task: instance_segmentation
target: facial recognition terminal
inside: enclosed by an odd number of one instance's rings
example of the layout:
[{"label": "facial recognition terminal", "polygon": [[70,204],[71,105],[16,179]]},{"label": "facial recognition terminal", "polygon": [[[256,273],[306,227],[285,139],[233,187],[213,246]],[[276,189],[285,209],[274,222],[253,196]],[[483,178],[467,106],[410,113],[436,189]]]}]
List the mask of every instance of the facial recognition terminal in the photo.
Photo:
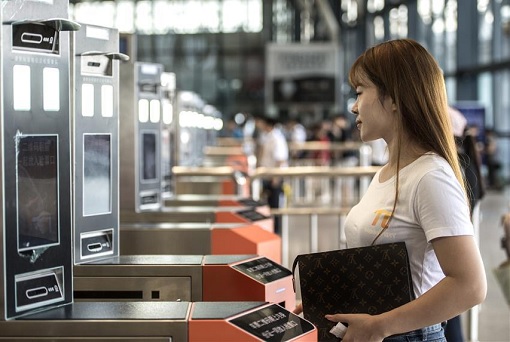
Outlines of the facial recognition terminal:
[{"label": "facial recognition terminal", "polygon": [[0,136],[1,154],[1,201],[2,229],[0,249],[1,289],[1,319],[9,319],[47,308],[72,303],[71,189],[69,73],[69,31],[79,30],[80,25],[68,20],[68,2],[63,0],[52,1],[1,1],[1,72],[2,76]]},{"label": "facial recognition terminal", "polygon": [[118,255],[119,197],[119,161],[118,157],[119,141],[119,109],[119,60],[129,60],[128,56],[119,53],[119,34],[117,29],[85,24],[74,35],[72,47],[72,68],[74,84],[72,126],[74,192],[73,190],[74,252],[74,263],[78,264],[99,259]]},{"label": "facial recognition terminal", "polygon": [[120,166],[122,170],[120,177],[120,211],[139,212],[150,210],[159,210],[161,206],[161,104],[162,97],[161,80],[163,68],[161,64],[137,62],[133,63],[125,63],[120,66],[120,153]]}]

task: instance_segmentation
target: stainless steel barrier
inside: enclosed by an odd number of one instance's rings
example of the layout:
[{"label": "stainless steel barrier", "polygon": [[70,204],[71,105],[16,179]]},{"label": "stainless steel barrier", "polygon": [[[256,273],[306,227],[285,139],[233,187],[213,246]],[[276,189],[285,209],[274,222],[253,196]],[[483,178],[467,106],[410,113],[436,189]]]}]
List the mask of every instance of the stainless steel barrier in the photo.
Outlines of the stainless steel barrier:
[{"label": "stainless steel barrier", "polygon": [[175,184],[176,194],[194,193],[207,194],[222,194],[221,185],[222,181],[232,181],[235,185],[235,195],[245,195],[245,190],[248,181],[245,174],[231,166],[198,167],[173,166],[172,171]]}]

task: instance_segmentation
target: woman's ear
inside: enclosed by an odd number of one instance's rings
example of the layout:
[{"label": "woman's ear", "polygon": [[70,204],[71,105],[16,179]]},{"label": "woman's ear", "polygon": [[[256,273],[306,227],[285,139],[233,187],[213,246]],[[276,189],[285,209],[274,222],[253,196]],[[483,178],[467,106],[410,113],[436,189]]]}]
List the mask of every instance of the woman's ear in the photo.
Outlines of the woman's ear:
[{"label": "woman's ear", "polygon": [[392,106],[391,104],[392,108],[391,106],[393,112],[396,112],[397,111],[397,107],[395,102],[392,98]]}]

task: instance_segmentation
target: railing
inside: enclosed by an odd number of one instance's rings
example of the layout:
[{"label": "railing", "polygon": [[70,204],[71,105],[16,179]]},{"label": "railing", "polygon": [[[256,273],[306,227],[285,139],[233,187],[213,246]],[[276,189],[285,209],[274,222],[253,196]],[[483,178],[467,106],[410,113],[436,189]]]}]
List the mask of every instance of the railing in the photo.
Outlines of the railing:
[{"label": "railing", "polygon": [[[361,142],[329,142],[311,141],[302,143],[289,143],[289,150],[291,158],[289,164],[291,167],[298,166],[321,167],[336,167],[351,168],[357,166],[370,166],[372,163],[372,150],[370,146]],[[294,178],[289,181],[289,185],[292,190],[291,198],[292,204],[299,205],[305,205],[319,201],[327,203],[341,204],[341,198],[352,196],[349,190],[354,188],[355,177],[348,177],[337,179],[332,185],[329,179],[322,177],[319,179],[312,176],[301,179]],[[323,152],[330,154],[330,159],[327,165],[323,165],[324,160],[313,158],[314,154]],[[350,152],[346,156],[345,152]]]},{"label": "railing", "polygon": [[[339,237],[338,248],[345,248],[345,234],[343,228],[343,219],[353,205],[357,203],[366,190],[372,177],[381,168],[376,166],[348,167],[319,167],[303,166],[301,167],[275,168],[257,168],[251,178],[252,194],[255,199],[260,199],[255,196],[261,192],[261,180],[265,178],[282,177],[285,184],[293,184],[293,180],[303,181],[306,187],[314,182],[305,182],[307,178],[326,180],[333,190],[333,199],[338,197],[339,201],[331,201],[326,205],[326,200],[321,200],[309,203],[304,207],[293,201],[285,201],[281,208],[273,209],[271,213],[282,217],[282,266],[290,267],[289,259],[290,233],[289,220],[290,216],[309,216],[310,241],[309,246],[310,252],[318,252],[319,231],[318,218],[325,215],[336,215],[338,219],[338,233]],[[349,190],[340,185],[347,178],[354,178],[359,182],[348,182]],[[340,195],[337,191],[348,192],[354,195],[347,198]],[[287,199],[293,197],[287,195]]]},{"label": "railing", "polygon": [[311,152],[316,151],[321,151],[325,150],[333,153],[336,152],[359,151],[360,148],[366,144],[359,142],[346,142],[338,143],[330,142],[312,141],[307,142],[299,143],[288,143],[289,151],[293,156],[296,152],[307,151]]},{"label": "railing", "polygon": [[[265,178],[282,177],[285,183],[290,186],[291,195],[287,197],[287,201],[286,206],[290,207],[322,203],[331,203],[337,205],[351,205],[357,201],[366,190],[372,177],[380,167],[376,166],[355,166],[351,167],[335,166],[297,166],[285,168],[267,168],[261,167],[257,168],[251,176],[252,197],[257,201],[261,192],[261,180]],[[352,180],[359,180],[359,185],[355,182]],[[304,187],[303,191],[300,190],[303,185]],[[358,194],[355,193],[357,187]]]}]

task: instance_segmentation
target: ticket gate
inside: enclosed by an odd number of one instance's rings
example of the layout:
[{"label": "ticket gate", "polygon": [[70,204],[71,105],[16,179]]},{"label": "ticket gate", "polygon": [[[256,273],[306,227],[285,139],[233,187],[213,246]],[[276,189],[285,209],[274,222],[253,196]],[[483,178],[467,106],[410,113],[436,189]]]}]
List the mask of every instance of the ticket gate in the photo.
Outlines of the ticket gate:
[{"label": "ticket gate", "polygon": [[162,255],[211,254],[215,255],[230,254],[255,254],[265,256],[276,262],[281,263],[281,238],[277,235],[266,230],[255,224],[233,223],[191,223],[137,223],[120,225],[120,255],[158,254]]},{"label": "ticket gate", "polygon": [[228,301],[251,301],[263,300],[281,305],[289,310],[295,309],[295,296],[293,285],[292,272],[280,265],[265,257],[257,256],[237,256],[209,255],[204,257],[203,268],[203,302]]},{"label": "ticket gate", "polygon": [[242,341],[247,342],[254,341],[318,341],[317,329],[311,323],[275,304],[267,303],[230,303],[226,302],[220,303],[201,302],[192,304],[189,322],[189,341],[199,342]]},{"label": "ticket gate", "polygon": [[191,302],[76,302],[66,306],[35,314],[28,315],[8,322],[0,322],[0,340],[12,341],[21,340],[81,341],[86,340],[145,342],[150,341],[188,341],[188,321]]},{"label": "ticket gate", "polygon": [[295,295],[292,284],[292,273],[287,269],[265,257],[253,255],[189,255],[177,256],[155,255],[140,255],[136,256],[121,256],[109,261],[103,260],[74,266],[74,298],[76,302],[85,301],[91,302],[104,301],[208,301],[212,302],[231,301],[263,301],[277,303],[291,311],[295,306]]},{"label": "ticket gate", "polygon": [[181,222],[228,223],[236,223],[255,224],[270,232],[274,232],[274,221],[272,217],[260,213],[252,207],[246,207],[234,206],[230,207],[202,206],[181,206],[177,207],[164,207],[157,211],[147,211],[143,212],[123,211],[120,212],[120,225],[128,223],[158,223]]},{"label": "ticket gate", "polygon": [[203,255],[135,255],[133,256],[121,256],[80,265],[74,265],[74,301],[97,301],[101,300],[116,301],[202,301],[202,271]]},{"label": "ticket gate", "polygon": [[13,341],[21,340],[84,341],[88,340],[141,342],[150,341],[164,342],[173,341],[207,342],[226,341],[317,341],[317,330],[311,323],[278,305],[265,302],[143,302],[77,302],[67,306],[40,313],[33,314],[7,322],[0,322],[0,340]]}]

